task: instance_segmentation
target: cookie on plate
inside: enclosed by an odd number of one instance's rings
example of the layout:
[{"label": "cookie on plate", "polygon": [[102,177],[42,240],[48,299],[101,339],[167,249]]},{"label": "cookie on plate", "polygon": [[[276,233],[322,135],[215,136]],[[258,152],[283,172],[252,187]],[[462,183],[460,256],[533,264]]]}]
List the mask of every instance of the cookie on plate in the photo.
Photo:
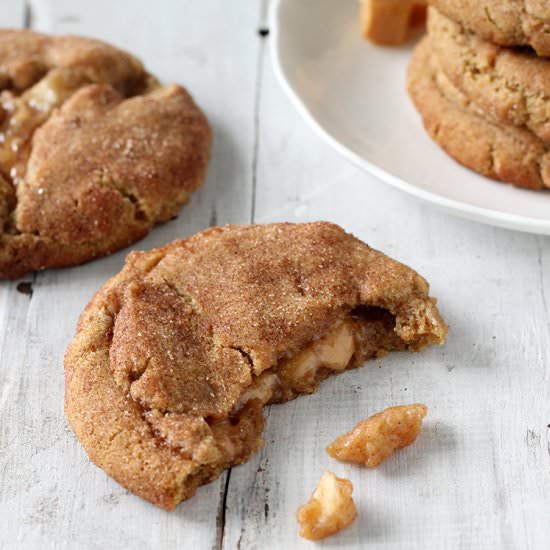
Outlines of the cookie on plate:
[{"label": "cookie on plate", "polygon": [[487,40],[505,46],[531,46],[541,56],[550,56],[550,2],[544,0],[429,0],[429,3],[446,16]]},{"label": "cookie on plate", "polygon": [[65,357],[66,409],[69,422],[92,461],[130,491],[168,510],[193,495],[197,487],[218,477],[225,468],[244,462],[262,443],[263,407],[315,391],[325,377],[362,365],[365,360],[398,350],[418,350],[444,341],[448,330],[428,292],[428,283],[413,270],[389,258],[330,223],[233,226],[212,229],[148,252],[130,254],[122,271],[103,286],[84,311]]},{"label": "cookie on plate", "polygon": [[203,181],[209,155],[211,136],[207,120],[186,91],[179,85],[161,86],[134,57],[109,45],[88,38],[47,36],[29,31],[0,31],[0,240],[0,278],[16,278],[28,272],[49,267],[74,265],[117,250],[145,236],[154,224],[171,219]]},{"label": "cookie on plate", "polygon": [[437,59],[438,67],[454,85],[468,97],[479,109],[480,113],[498,123],[527,127],[543,140],[550,143],[550,58],[537,57],[531,50],[521,49],[503,48],[480,38],[438,12],[433,8],[429,9],[428,28],[433,54]]},{"label": "cookie on plate", "polygon": [[494,123],[479,115],[478,110],[466,96],[455,87],[438,67],[431,54],[430,37],[425,37],[416,48],[409,67],[408,78],[408,91],[422,118],[426,129],[434,141],[458,162],[483,175],[519,186],[534,189],[545,189],[550,187],[550,146],[544,142],[529,130],[519,127]]}]

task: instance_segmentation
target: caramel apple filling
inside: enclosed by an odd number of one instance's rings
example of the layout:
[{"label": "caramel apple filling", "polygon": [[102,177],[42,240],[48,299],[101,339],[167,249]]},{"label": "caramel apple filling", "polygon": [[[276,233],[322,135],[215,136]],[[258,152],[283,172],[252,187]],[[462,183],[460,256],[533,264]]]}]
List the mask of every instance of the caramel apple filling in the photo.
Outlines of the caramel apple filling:
[{"label": "caramel apple filling", "polygon": [[331,371],[340,372],[348,366],[356,350],[356,336],[357,328],[353,320],[347,319],[337,323],[330,331],[306,348],[289,359],[282,359],[279,364],[255,377],[249,388],[244,391],[235,408],[236,411],[240,410],[245,404],[253,400],[259,401],[262,405],[285,401],[294,397],[300,393],[309,393],[315,390],[319,383],[319,378],[322,372],[326,376]]},{"label": "caramel apple filling", "polygon": [[261,435],[264,425],[261,405],[256,401],[251,401],[241,408],[238,413],[229,418],[212,420],[208,421],[203,418],[184,414],[172,413],[164,414],[157,410],[145,411],[144,416],[155,432],[167,445],[178,450],[182,456],[201,465],[218,464],[238,464],[247,458],[249,454],[261,444]]},{"label": "caramel apple filling", "polygon": [[15,186],[23,175],[23,168],[26,162],[30,140],[35,130],[47,120],[55,108],[61,105],[78,89],[88,82],[82,74],[65,69],[57,69],[51,71],[33,86],[18,96],[13,91],[5,90],[0,94],[0,104],[2,111],[2,123],[0,133],[0,165],[8,176],[9,174]]},{"label": "caramel apple filling", "polygon": [[356,340],[359,336],[357,323],[351,319],[347,319],[338,323],[326,334],[307,348],[292,358],[281,363],[279,367],[280,377],[284,386],[283,393],[287,396],[289,391],[293,393],[308,393],[315,390],[324,371],[327,375],[330,371],[341,372],[347,368],[357,348]]},{"label": "caramel apple filling", "polygon": [[395,320],[391,314],[378,308],[368,308],[350,315],[338,321],[324,334],[290,357],[283,357],[276,365],[253,377],[227,416],[204,417],[153,410],[146,412],[144,416],[154,430],[170,447],[177,448],[185,457],[203,465],[218,463],[230,465],[241,463],[262,444],[263,418],[263,409],[266,405],[285,402],[302,393],[313,393],[325,377],[361,365],[365,360],[396,349],[401,349],[405,346],[394,331]]},{"label": "caramel apple filling", "polygon": [[[24,175],[24,167],[28,157],[31,139],[35,130],[49,119],[55,109],[61,107],[76,91],[95,82],[81,71],[64,68],[58,68],[50,71],[39,81],[19,95],[15,91],[5,90],[0,93],[0,164],[5,174],[10,176],[15,186]],[[155,89],[159,83],[152,77],[148,75],[135,84],[135,89],[124,90],[131,95],[137,91],[145,93]]]},{"label": "caramel apple filling", "polygon": [[395,320],[390,313],[378,308],[367,308],[362,311],[358,311],[335,323],[331,329],[304,349],[289,358],[282,358],[277,365],[253,378],[251,385],[243,392],[234,410],[237,413],[245,404],[255,399],[263,405],[283,402],[293,398],[302,393],[313,393],[321,381],[331,374],[339,373],[347,369],[359,366],[367,359],[381,356],[390,351],[404,349],[405,345],[394,331]]}]

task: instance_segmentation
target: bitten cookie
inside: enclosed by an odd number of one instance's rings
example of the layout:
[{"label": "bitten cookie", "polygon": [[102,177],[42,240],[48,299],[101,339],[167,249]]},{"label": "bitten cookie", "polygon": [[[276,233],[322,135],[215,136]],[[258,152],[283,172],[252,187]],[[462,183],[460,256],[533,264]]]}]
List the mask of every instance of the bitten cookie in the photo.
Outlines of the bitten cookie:
[{"label": "bitten cookie", "polygon": [[416,350],[445,341],[447,330],[428,291],[428,283],[413,270],[389,258],[328,222],[301,224],[276,224],[214,228],[148,252],[130,254],[122,271],[99,290],[82,315],[65,358],[65,408],[70,424],[92,461],[129,490],[163,508],[173,509],[179,502],[192,496],[198,486],[217,478],[225,468],[244,462],[262,443],[263,407],[315,391],[325,377],[362,365],[365,360],[399,350]]},{"label": "bitten cookie", "polygon": [[437,58],[438,66],[459,90],[463,92],[480,109],[480,113],[498,123],[520,126],[526,126],[543,140],[550,143],[550,59],[538,57],[531,51],[501,47],[481,39],[446,17],[437,12],[434,8],[430,8],[429,13],[428,27],[433,55]]},{"label": "bitten cookie", "polygon": [[80,37],[52,37],[28,31],[0,31],[0,225],[0,278],[16,278],[28,272],[49,267],[74,265],[117,250],[145,236],[152,226],[172,218],[203,180],[208,160],[211,136],[207,120],[186,91],[179,85],[162,86],[144,70],[140,62],[128,54],[104,43]]},{"label": "bitten cookie", "polygon": [[550,2],[546,0],[429,0],[430,4],[440,12],[486,40],[505,46],[531,46],[541,56],[550,56]]},{"label": "bitten cookie", "polygon": [[550,147],[529,130],[509,125],[497,125],[480,116],[467,97],[454,87],[441,71],[438,72],[437,65],[430,57],[430,39],[426,36],[415,49],[408,73],[408,90],[430,136],[453,158],[467,167],[488,177],[511,183],[517,186],[535,189],[550,188]]}]

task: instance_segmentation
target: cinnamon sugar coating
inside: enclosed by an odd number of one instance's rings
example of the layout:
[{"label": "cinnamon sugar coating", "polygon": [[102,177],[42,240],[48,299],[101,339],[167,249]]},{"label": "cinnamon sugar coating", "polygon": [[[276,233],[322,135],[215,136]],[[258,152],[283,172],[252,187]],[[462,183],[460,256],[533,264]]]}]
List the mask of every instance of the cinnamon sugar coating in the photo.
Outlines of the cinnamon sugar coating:
[{"label": "cinnamon sugar coating", "polygon": [[145,236],[152,226],[172,218],[203,180],[208,160],[211,136],[207,120],[186,91],[179,85],[161,86],[134,57],[109,45],[91,39],[68,36],[53,37],[26,31],[0,31],[0,234],[0,278],[16,278],[30,271],[77,264],[115,251]]},{"label": "cinnamon sugar coating", "polygon": [[495,123],[517,126],[525,126],[546,143],[550,143],[550,59],[539,57],[532,51],[500,47],[469,32],[459,25],[438,12],[433,8],[429,8],[428,29],[433,56],[437,59],[438,67],[452,83],[457,88],[473,103],[478,113]]},{"label": "cinnamon sugar coating", "polygon": [[504,46],[531,46],[539,56],[550,56],[550,3],[546,0],[429,0],[429,4],[449,18],[464,26],[468,30],[491,42]]},{"label": "cinnamon sugar coating", "polygon": [[90,83],[109,83],[123,93],[128,92],[134,87],[141,87],[146,74],[140,61],[131,55],[103,42],[89,38],[73,36],[51,36],[28,30],[0,30],[0,83],[2,88],[23,91],[37,83],[52,70],[62,68],[80,73],[87,78]]},{"label": "cinnamon sugar coating", "polygon": [[[279,224],[214,228],[148,252],[130,254],[121,273],[106,283],[85,309],[66,355],[66,412],[72,427],[92,460],[129,490],[168,510],[193,494],[197,486],[216,478],[226,467],[244,462],[262,443],[263,406],[315,390],[322,379],[332,373],[361,365],[364,360],[395,350],[416,350],[443,342],[448,331],[428,293],[428,283],[414,271],[372,249],[334,224],[322,222],[305,224]],[[288,363],[314,349],[315,365],[301,361],[293,373]]]}]

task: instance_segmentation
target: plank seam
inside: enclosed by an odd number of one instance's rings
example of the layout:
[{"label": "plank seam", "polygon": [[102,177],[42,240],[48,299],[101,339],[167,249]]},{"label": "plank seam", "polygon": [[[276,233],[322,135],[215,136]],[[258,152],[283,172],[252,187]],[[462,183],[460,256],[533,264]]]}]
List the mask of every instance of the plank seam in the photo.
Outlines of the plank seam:
[{"label": "plank seam", "polygon": [[32,26],[32,9],[31,5],[30,0],[26,0],[24,4],[23,23],[23,27],[26,29],[30,29]]},{"label": "plank seam", "polygon": [[[258,168],[259,146],[260,114],[263,80],[263,73],[266,47],[265,46],[265,35],[260,34],[260,46],[258,50],[258,56],[257,61],[254,106],[253,133],[254,138],[253,145],[252,172],[252,187],[251,210],[250,222],[255,223],[256,205],[256,193],[258,174],[257,175]],[[262,0],[261,13],[261,19],[259,28],[264,28],[264,24],[267,12],[267,0]]]},{"label": "plank seam", "polygon": [[545,289],[544,284],[544,270],[543,266],[542,259],[543,252],[541,243],[542,237],[539,236],[537,239],[537,261],[539,274],[539,278],[541,290],[541,297],[546,318],[548,320],[548,303],[546,297]]},{"label": "plank seam", "polygon": [[[252,179],[250,223],[254,223],[255,219],[257,176],[259,149],[260,112],[262,92],[264,63],[266,50],[264,38],[268,35],[260,34],[260,44],[257,57],[253,117],[253,136]],[[224,543],[226,520],[227,501],[232,468],[227,469],[227,475],[223,493],[221,507],[218,513],[218,549],[222,550]],[[262,0],[260,11],[260,15],[259,28],[264,28],[267,15],[267,0]]]},{"label": "plank seam", "polygon": [[223,496],[221,504],[219,508],[218,515],[218,520],[219,540],[217,546],[218,550],[222,550],[224,542],[225,531],[226,515],[228,491],[232,468],[227,469],[227,475],[225,480],[224,487],[222,494]]}]

